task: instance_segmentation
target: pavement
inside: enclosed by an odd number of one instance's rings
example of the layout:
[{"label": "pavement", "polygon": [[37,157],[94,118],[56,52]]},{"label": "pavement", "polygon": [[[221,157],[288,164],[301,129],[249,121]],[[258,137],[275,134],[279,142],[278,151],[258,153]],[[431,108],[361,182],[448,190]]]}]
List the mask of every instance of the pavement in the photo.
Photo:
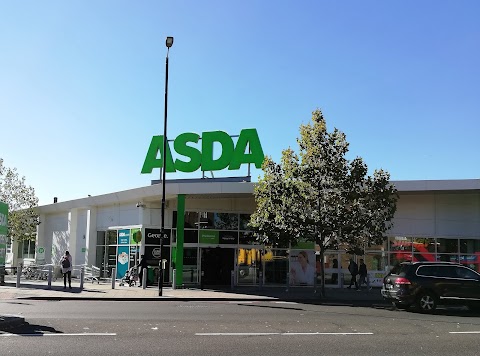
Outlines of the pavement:
[{"label": "pavement", "polygon": [[[21,280],[17,289],[15,276],[6,276],[4,285],[0,286],[0,301],[5,300],[86,300],[109,301],[256,301],[280,301],[310,304],[364,306],[390,305],[381,298],[380,288],[364,289],[360,291],[344,288],[326,288],[325,298],[320,295],[320,286],[315,289],[311,287],[273,287],[269,286],[257,287],[238,287],[232,288],[228,287],[210,288],[173,288],[169,286],[162,288],[162,296],[160,296],[158,286],[149,286],[145,288],[134,286],[120,286],[118,280],[113,289],[110,281],[93,282],[85,281],[81,289],[79,280],[72,279],[72,289],[63,289],[63,280],[54,281],[49,288],[47,281],[41,280]],[[24,317],[13,315],[0,315],[0,331],[5,331],[24,323]]]}]

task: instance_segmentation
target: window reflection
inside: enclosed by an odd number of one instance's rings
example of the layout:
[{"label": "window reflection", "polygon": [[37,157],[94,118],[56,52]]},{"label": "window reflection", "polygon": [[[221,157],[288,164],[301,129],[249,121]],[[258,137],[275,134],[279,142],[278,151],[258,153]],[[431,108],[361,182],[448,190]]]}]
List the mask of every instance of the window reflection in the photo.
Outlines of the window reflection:
[{"label": "window reflection", "polygon": [[458,253],[458,239],[454,239],[438,238],[437,240],[438,244],[437,249],[438,249],[438,253]]}]

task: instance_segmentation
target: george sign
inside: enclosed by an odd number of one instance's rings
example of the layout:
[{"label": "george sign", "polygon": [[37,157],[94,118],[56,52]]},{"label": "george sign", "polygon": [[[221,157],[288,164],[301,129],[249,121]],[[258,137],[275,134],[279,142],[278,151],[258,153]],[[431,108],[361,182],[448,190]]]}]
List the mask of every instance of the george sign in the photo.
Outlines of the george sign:
[{"label": "george sign", "polygon": [[6,203],[0,202],[0,267],[4,267],[5,266],[6,254],[7,240],[8,230],[8,206]]},{"label": "george sign", "polygon": [[[160,237],[161,239],[160,229],[146,228],[145,231],[145,244],[148,245],[160,245]],[[170,237],[171,233],[170,229],[165,229],[166,238],[165,236],[164,239],[163,243],[167,246],[170,242]]]},{"label": "george sign", "polygon": [[[150,174],[154,168],[162,168],[164,157],[166,160],[166,172],[172,173],[178,171],[189,173],[200,169],[203,171],[217,171],[222,170],[228,167],[229,170],[238,170],[242,164],[253,163],[257,168],[261,168],[264,158],[263,150],[256,129],[243,129],[240,133],[236,145],[230,135],[223,131],[202,132],[202,136],[196,133],[184,133],[176,137],[174,141],[174,149],[177,154],[188,159],[186,161],[178,157],[174,162],[168,141],[166,147],[166,154],[163,153],[163,135],[153,136],[141,171],[142,174]],[[218,144],[222,147],[220,157],[214,159],[214,144]],[[201,150],[192,144],[197,144],[201,138]]]}]

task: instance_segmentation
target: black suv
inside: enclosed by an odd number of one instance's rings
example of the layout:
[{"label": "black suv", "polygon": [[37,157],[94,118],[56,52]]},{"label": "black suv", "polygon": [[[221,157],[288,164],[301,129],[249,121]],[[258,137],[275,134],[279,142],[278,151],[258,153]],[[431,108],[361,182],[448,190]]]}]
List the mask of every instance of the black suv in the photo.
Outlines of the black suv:
[{"label": "black suv", "polygon": [[480,310],[480,274],[469,268],[460,264],[445,262],[404,262],[397,266],[384,278],[381,292],[384,299],[392,301],[399,308],[407,308],[414,305],[424,312],[433,312],[436,308],[438,304],[450,304],[465,305],[472,309]]}]

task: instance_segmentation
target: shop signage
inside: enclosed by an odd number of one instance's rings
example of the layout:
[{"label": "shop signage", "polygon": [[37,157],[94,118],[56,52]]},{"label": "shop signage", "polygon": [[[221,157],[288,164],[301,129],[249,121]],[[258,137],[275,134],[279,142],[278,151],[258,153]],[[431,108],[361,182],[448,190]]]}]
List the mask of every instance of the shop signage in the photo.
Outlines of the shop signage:
[{"label": "shop signage", "polygon": [[[163,159],[166,158],[166,172],[172,173],[177,171],[186,172],[193,172],[199,169],[203,171],[217,171],[222,170],[228,167],[229,170],[238,170],[242,164],[253,163],[256,168],[261,168],[264,158],[263,150],[256,129],[241,129],[236,145],[230,135],[223,131],[202,132],[202,136],[196,133],[184,133],[176,137],[174,141],[174,151],[180,156],[187,158],[187,161],[177,157],[174,162],[168,143],[166,147],[166,155],[163,154],[163,135],[157,136],[153,136],[141,172],[143,174],[150,174],[154,168],[159,168],[163,167]],[[221,152],[219,157],[214,158],[214,144],[221,145]],[[201,138],[201,146],[198,148],[193,145],[198,143]]]},{"label": "shop signage", "polygon": [[[160,239],[161,235],[160,233],[160,229],[146,228],[145,231],[145,244],[148,245],[159,245],[160,243]],[[165,229],[165,232],[166,236],[163,242],[167,246],[170,242],[170,237],[171,233],[170,229]]]},{"label": "shop signage", "polygon": [[219,244],[219,233],[218,231],[210,230],[200,230],[199,235],[199,242],[202,244]]},{"label": "shop signage", "polygon": [[238,242],[238,233],[234,232],[225,231],[221,231],[219,234],[219,243],[222,244],[237,244]]},{"label": "shop signage", "polygon": [[130,236],[130,231],[129,229],[125,229],[123,230],[119,230],[118,235],[118,244],[121,245],[127,245],[129,244]]}]

